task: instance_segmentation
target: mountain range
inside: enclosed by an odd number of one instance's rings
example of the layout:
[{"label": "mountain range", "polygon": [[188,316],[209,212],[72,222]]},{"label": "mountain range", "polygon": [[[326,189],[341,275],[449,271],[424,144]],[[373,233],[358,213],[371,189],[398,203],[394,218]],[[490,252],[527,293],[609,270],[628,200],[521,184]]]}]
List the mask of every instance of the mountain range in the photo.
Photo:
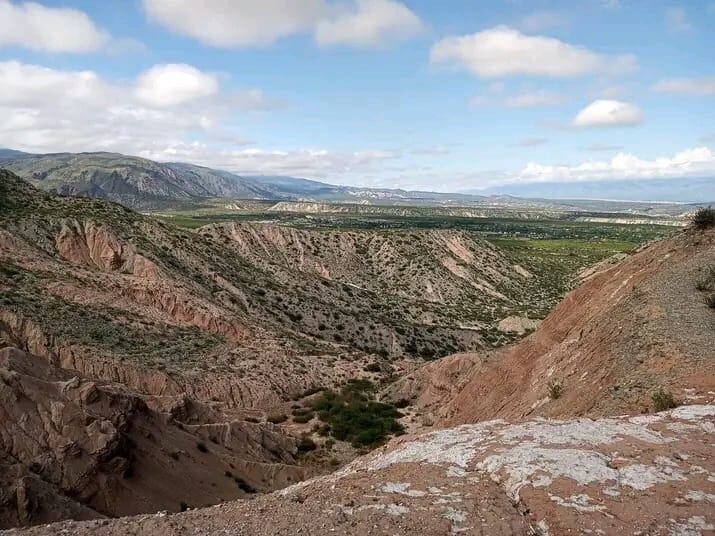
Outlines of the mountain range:
[{"label": "mountain range", "polygon": [[[244,175],[187,163],[161,163],[140,157],[104,152],[35,154],[0,148],[0,167],[12,171],[41,189],[64,195],[77,195],[111,200],[135,208],[150,209],[210,198],[234,198],[263,200],[422,206],[483,206],[555,208],[563,210],[602,210],[627,211],[644,213],[665,212],[673,214],[688,212],[689,208],[667,207],[662,201],[700,203],[715,199],[715,180],[706,178],[675,181],[656,180],[526,184],[502,186],[456,193],[447,193],[334,185],[303,178],[269,175]],[[586,200],[646,201],[653,207],[615,205],[611,203],[597,205]]]},{"label": "mountain range", "polygon": [[280,176],[246,176],[186,163],[160,163],[138,157],[106,152],[34,154],[4,149],[0,151],[0,167],[8,169],[42,189],[64,195],[75,195],[112,200],[133,207],[159,206],[163,203],[213,197],[225,197],[251,199],[330,201],[366,203],[452,204],[481,202],[485,197],[466,194],[446,194],[442,193],[340,186],[299,178]]}]

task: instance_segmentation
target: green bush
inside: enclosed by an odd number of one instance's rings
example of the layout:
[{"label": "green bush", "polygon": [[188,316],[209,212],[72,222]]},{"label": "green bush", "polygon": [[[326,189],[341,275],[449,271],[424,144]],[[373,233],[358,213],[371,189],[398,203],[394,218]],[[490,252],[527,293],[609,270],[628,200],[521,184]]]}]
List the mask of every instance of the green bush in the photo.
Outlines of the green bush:
[{"label": "green bush", "polygon": [[549,397],[554,400],[559,399],[562,395],[564,389],[562,383],[558,380],[553,379],[549,381],[548,386]]},{"label": "green bush", "polygon": [[297,447],[299,453],[306,453],[315,450],[317,447],[316,443],[308,437],[304,436],[301,439]]},{"label": "green bush", "polygon": [[382,442],[391,435],[403,432],[403,427],[396,419],[402,416],[393,405],[378,402],[374,400],[374,386],[368,380],[351,380],[337,393],[333,391],[326,391],[314,402],[313,407],[321,420],[329,425],[329,433],[336,439],[349,442],[356,448],[376,445]]},{"label": "green bush", "polygon": [[244,492],[250,494],[256,493],[257,490],[252,486],[244,480],[238,477],[234,477],[234,480],[237,484],[239,488],[240,489]]},{"label": "green bush", "polygon": [[284,422],[288,419],[287,415],[283,414],[272,414],[267,417],[266,421],[274,424],[278,424]]},{"label": "green bush", "polygon": [[306,423],[310,421],[314,416],[314,411],[310,411],[306,413],[302,413],[294,414],[293,418],[293,422],[298,423]]},{"label": "green bush", "polygon": [[678,405],[673,396],[670,392],[666,391],[662,388],[658,388],[651,396],[656,412],[660,412],[677,407]]},{"label": "green bush", "polygon": [[710,228],[715,227],[715,211],[712,207],[708,207],[699,209],[695,214],[692,220],[693,226],[697,229],[704,230]]}]

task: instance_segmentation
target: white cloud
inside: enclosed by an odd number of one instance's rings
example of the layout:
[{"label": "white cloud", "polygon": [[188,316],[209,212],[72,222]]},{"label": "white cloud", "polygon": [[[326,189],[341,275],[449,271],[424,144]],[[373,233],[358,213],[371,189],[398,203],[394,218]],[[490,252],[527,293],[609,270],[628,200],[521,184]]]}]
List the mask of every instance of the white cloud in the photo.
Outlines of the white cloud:
[{"label": "white cloud", "polygon": [[694,78],[672,79],[661,80],[653,86],[653,90],[658,92],[673,93],[678,93],[696,96],[715,96],[715,77],[705,77],[701,78]]},{"label": "white cloud", "polygon": [[640,124],[643,120],[643,115],[640,109],[633,105],[625,102],[614,100],[607,100],[603,99],[594,101],[579,112],[573,121],[573,126],[578,127],[597,127],[630,126]]},{"label": "white cloud", "polygon": [[251,148],[228,150],[218,150],[208,145],[199,143],[177,143],[169,146],[150,149],[139,152],[140,156],[160,161],[186,161],[245,174],[277,174],[323,178],[354,173],[362,173],[370,171],[374,163],[399,158],[398,154],[387,151],[373,150],[350,152],[337,152],[319,149],[270,150]]},{"label": "white cloud", "polygon": [[[336,152],[319,149],[298,149],[283,151],[235,147],[246,144],[246,140],[231,127],[239,111],[261,109],[273,106],[259,90],[227,93],[202,78],[205,74],[189,66],[178,66],[181,74],[190,73],[189,82],[178,76],[178,88],[166,85],[162,73],[176,73],[177,66],[158,65],[139,76],[136,82],[119,85],[105,80],[95,72],[59,70],[12,61],[0,62],[0,131],[0,146],[35,152],[84,151],[115,151],[164,161],[181,160],[247,173],[283,173],[322,177],[368,173],[377,162],[387,162],[401,157],[398,152],[375,149],[349,152]],[[158,72],[160,81],[153,80]]]},{"label": "white cloud", "polygon": [[160,108],[174,106],[193,100],[207,97],[217,94],[219,90],[219,85],[215,76],[204,73],[192,66],[184,64],[167,64],[155,66],[144,72],[139,78],[135,93],[139,101],[146,105]]},{"label": "white cloud", "polygon": [[607,56],[596,53],[583,47],[566,43],[554,38],[539,36],[528,36],[515,29],[505,26],[500,26],[470,35],[448,37],[436,43],[430,51],[430,62],[434,65],[449,65],[463,68],[480,77],[490,78],[517,75],[527,75],[557,77],[572,77],[595,73],[606,74],[616,74],[634,69],[636,64],[635,57],[631,55]]},{"label": "white cloud", "polygon": [[144,10],[149,18],[177,33],[191,37],[209,45],[228,48],[269,45],[281,38],[303,33],[314,33],[316,42],[322,45],[374,46],[410,37],[424,29],[420,18],[403,4],[394,0],[352,0],[342,3],[329,3],[325,0],[206,0],[199,2],[192,0],[143,0]]},{"label": "white cloud", "polygon": [[666,13],[666,22],[670,30],[676,32],[683,32],[688,31],[692,28],[685,11],[682,7],[675,7],[667,9]]},{"label": "white cloud", "polygon": [[253,45],[268,45],[280,38],[304,31],[309,30],[326,10],[323,0],[206,0],[199,2],[192,0],[143,0],[144,9],[150,19],[180,34],[189,36],[209,45],[226,48]]},{"label": "white cloud", "polygon": [[513,183],[538,182],[570,182],[604,180],[637,179],[660,179],[703,176],[715,173],[715,154],[706,147],[697,147],[680,152],[669,158],[665,157],[652,160],[645,160],[628,153],[619,153],[608,161],[591,161],[572,166],[562,165],[544,165],[530,162],[516,175],[506,181]]},{"label": "white cloud", "polygon": [[538,92],[523,93],[507,97],[503,101],[504,106],[512,108],[521,108],[542,107],[558,105],[564,103],[568,98],[564,95],[559,93],[544,91],[536,91]]},{"label": "white cloud", "polygon": [[333,45],[337,44],[359,46],[373,46],[406,39],[423,32],[424,26],[419,17],[403,4],[390,0],[357,0],[356,5],[345,12],[332,19],[325,19],[318,22],[315,31],[316,42],[321,45]]},{"label": "white cloud", "polygon": [[[167,89],[160,84],[146,85],[146,72],[135,84],[119,85],[108,82],[92,71],[69,71],[24,64],[16,61],[0,62],[0,116],[4,118],[0,125],[0,146],[10,147],[39,152],[64,151],[113,150],[135,154],[148,148],[163,147],[185,142],[198,132],[203,137],[221,136],[230,137],[224,130],[224,122],[234,116],[240,109],[263,109],[271,105],[258,90],[229,93],[213,92],[213,86],[185,85],[175,93],[173,88]],[[156,66],[147,73],[162,72],[168,66]],[[240,137],[233,134],[232,139],[236,142]],[[183,66],[189,73],[194,68]],[[205,98],[191,99],[202,94]]]},{"label": "white cloud", "polygon": [[50,8],[34,2],[15,4],[7,0],[0,0],[0,46],[18,46],[40,51],[74,53],[85,53],[99,50],[107,43],[109,36],[95,25],[89,17],[81,11],[69,8]]}]

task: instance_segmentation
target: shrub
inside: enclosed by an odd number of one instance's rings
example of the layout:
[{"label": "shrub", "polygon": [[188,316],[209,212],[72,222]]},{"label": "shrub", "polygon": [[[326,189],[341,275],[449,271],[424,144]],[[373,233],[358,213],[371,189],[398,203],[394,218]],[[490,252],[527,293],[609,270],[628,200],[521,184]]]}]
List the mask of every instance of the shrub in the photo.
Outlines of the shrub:
[{"label": "shrub", "polygon": [[405,398],[401,398],[394,403],[394,406],[399,409],[402,409],[410,405],[410,401],[409,400]]},{"label": "shrub", "polygon": [[658,388],[651,396],[656,412],[660,412],[677,407],[678,405],[673,396],[670,392],[666,391],[662,388]]},{"label": "shrub", "polygon": [[715,309],[715,293],[712,294],[706,298],[706,303],[708,306],[709,307]]},{"label": "shrub", "polygon": [[396,419],[402,416],[393,405],[378,402],[374,400],[374,386],[368,380],[352,380],[343,386],[340,392],[326,391],[314,402],[313,407],[322,421],[329,424],[329,433],[336,439],[349,442],[356,448],[376,445],[382,442],[389,436],[403,431],[403,427]]},{"label": "shrub", "polygon": [[247,493],[251,494],[256,493],[256,489],[244,480],[238,477],[235,477],[234,480],[237,484],[239,488],[240,489],[246,493]]},{"label": "shrub", "polygon": [[205,443],[201,442],[198,442],[197,445],[196,444],[198,450],[203,453],[207,453],[208,452],[208,448]]},{"label": "shrub", "polygon": [[303,436],[301,439],[297,447],[299,453],[306,453],[315,450],[317,447],[316,443],[308,437]]},{"label": "shrub", "polygon": [[306,423],[310,421],[314,416],[314,411],[310,411],[306,413],[299,413],[294,415],[293,418],[293,422],[298,423]]},{"label": "shrub", "polygon": [[381,368],[379,363],[373,362],[374,363],[370,363],[364,367],[364,370],[368,372],[380,372]]},{"label": "shrub", "polygon": [[272,414],[268,416],[266,420],[271,423],[276,424],[284,422],[288,419],[287,415],[283,414]]},{"label": "shrub", "polygon": [[562,396],[564,388],[562,384],[559,380],[553,379],[548,382],[548,389],[549,397],[554,400],[558,399]]},{"label": "shrub", "polygon": [[708,207],[699,209],[695,214],[692,220],[693,226],[697,229],[702,230],[710,228],[715,227],[715,211],[712,207]]}]

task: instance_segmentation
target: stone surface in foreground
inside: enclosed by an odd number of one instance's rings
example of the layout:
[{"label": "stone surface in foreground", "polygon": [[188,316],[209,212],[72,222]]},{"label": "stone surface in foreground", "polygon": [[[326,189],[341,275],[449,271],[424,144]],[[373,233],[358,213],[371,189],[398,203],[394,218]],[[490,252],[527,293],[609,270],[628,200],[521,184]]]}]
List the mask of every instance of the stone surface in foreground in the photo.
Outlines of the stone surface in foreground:
[{"label": "stone surface in foreground", "polygon": [[175,515],[160,514],[119,519],[61,523],[27,530],[24,534],[174,535],[179,534],[485,534],[649,534],[692,535],[713,533],[715,529],[715,405],[685,406],[658,414],[590,420],[555,421],[542,419],[518,424],[492,421],[435,431],[418,437],[404,437],[332,474],[305,482],[255,500],[234,502]]}]

